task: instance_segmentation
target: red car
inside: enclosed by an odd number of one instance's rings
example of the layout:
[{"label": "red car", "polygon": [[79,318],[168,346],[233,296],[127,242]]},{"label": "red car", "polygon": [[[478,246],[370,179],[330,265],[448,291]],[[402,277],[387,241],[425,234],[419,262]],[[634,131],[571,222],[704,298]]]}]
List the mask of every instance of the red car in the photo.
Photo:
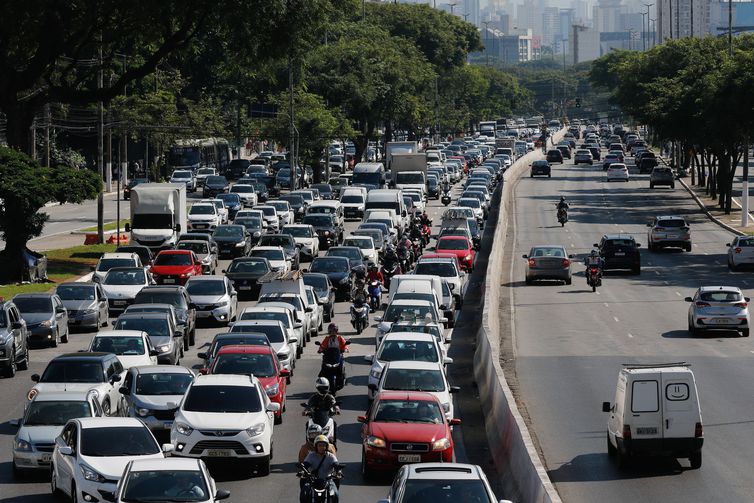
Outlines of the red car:
[{"label": "red car", "polygon": [[449,159],[452,159],[457,160],[461,162],[464,173],[464,174],[468,174],[469,168],[468,163],[465,157],[461,156],[450,156]]},{"label": "red car", "polygon": [[472,272],[475,258],[475,252],[472,243],[466,237],[450,235],[441,237],[438,241],[435,249],[438,253],[451,254],[456,256],[461,267],[468,272]]},{"label": "red car", "polygon": [[358,421],[362,423],[362,467],[365,477],[376,471],[395,470],[403,464],[433,462],[452,462],[454,445],[450,426],[460,424],[460,419],[447,419],[440,401],[432,393],[412,391],[384,391],[377,394],[367,416],[359,416]]},{"label": "red car", "polygon": [[190,277],[195,276],[202,275],[202,263],[192,250],[163,250],[155,257],[150,270],[157,284],[177,284],[184,285]]},{"label": "red car", "polygon": [[270,346],[254,345],[231,345],[220,348],[209,370],[208,374],[230,374],[253,375],[257,377],[271,401],[280,404],[280,409],[275,413],[275,422],[279,424],[282,420],[282,415],[285,408],[286,386],[286,378],[290,376],[289,371],[282,368],[274,351]]}]

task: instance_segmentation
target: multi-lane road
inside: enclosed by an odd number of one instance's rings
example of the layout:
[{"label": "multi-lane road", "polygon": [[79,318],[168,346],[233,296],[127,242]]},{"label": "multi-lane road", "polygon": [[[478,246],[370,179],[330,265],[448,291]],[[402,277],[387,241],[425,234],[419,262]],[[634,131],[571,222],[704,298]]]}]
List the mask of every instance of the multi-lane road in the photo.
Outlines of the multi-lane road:
[{"label": "multi-lane road", "polygon": [[[307,399],[314,390],[313,383],[321,366],[313,342],[305,350],[303,357],[298,361],[292,383],[288,388],[288,405],[283,424],[276,426],[274,436],[275,453],[270,476],[250,479],[247,470],[234,470],[232,465],[211,465],[219,487],[231,491],[230,501],[294,501],[298,500],[299,486],[295,474],[298,449],[303,442],[305,418],[301,416],[298,403]],[[366,386],[370,366],[363,356],[374,353],[374,327],[357,336],[350,325],[349,303],[337,303],[335,321],[344,335],[352,341],[346,360],[347,385],[338,395],[343,413],[338,417],[338,459],[347,465],[345,478],[341,486],[341,501],[377,501],[385,496],[392,477],[365,482],[360,475],[361,446],[360,425],[355,418],[367,409]],[[50,359],[59,354],[81,350],[91,341],[92,333],[77,333],[71,335],[71,342],[55,348],[32,350],[30,370],[17,373],[16,378],[0,380],[0,483],[0,501],[31,503],[52,501],[47,474],[35,474],[20,480],[13,478],[11,467],[11,443],[15,430],[8,422],[22,415],[26,394],[33,384],[29,377],[34,373],[41,373]],[[464,392],[456,397],[456,408],[465,423],[454,429],[457,459],[481,464],[489,469],[483,425],[479,404],[469,378],[474,331],[468,327],[474,322],[474,313],[465,308],[453,332],[454,340],[449,353],[455,360],[451,374],[451,383],[464,386]],[[201,326],[197,331],[197,346],[188,351],[181,363],[198,369],[200,361],[196,355],[213,336],[225,329],[215,326]],[[78,221],[88,223],[93,217],[96,206],[90,204],[71,208]],[[427,210],[435,224],[439,225],[443,207],[433,200]],[[484,267],[477,269],[470,281],[480,283]],[[359,222],[346,222],[346,231],[355,229]],[[230,261],[222,260],[217,271],[224,269]],[[239,310],[254,303],[241,302]],[[460,186],[453,190],[455,198],[460,192]],[[490,479],[496,486],[493,472],[489,472]],[[62,208],[54,208],[57,217]]]},{"label": "multi-lane road", "polygon": [[[639,175],[630,162],[631,182],[606,182],[600,163],[576,166],[569,162],[554,166],[552,179],[522,177],[515,189],[515,233],[513,238],[511,276],[506,289],[515,310],[513,340],[520,400],[527,410],[551,479],[565,502],[706,501],[746,502],[754,501],[754,480],[751,475],[754,464],[754,343],[731,332],[692,337],[686,332],[688,303],[683,300],[702,285],[734,285],[754,297],[754,277],[749,273],[730,273],[726,267],[726,246],[732,235],[707,219],[682,187],[649,190],[648,175]],[[702,469],[690,471],[687,460],[637,459],[627,468],[619,471],[606,454],[606,415],[601,412],[601,402],[614,399],[617,375],[622,363],[680,362],[691,362],[699,391],[705,435]],[[575,260],[573,285],[544,283],[526,286],[524,280],[525,261],[521,257],[533,244],[561,244],[582,259],[604,233],[631,233],[641,245],[642,273],[638,276],[608,273],[596,294],[587,288],[580,260]],[[655,215],[683,214],[690,223],[693,245],[691,254],[679,250],[647,251],[647,222]],[[568,224],[563,228],[557,223],[555,205],[560,195],[565,195],[571,206]]]}]

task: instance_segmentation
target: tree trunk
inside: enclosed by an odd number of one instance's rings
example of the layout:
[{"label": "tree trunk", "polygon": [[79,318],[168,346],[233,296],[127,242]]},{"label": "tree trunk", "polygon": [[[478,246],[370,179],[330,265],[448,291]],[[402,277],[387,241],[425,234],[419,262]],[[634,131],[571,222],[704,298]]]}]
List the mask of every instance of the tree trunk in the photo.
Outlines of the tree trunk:
[{"label": "tree trunk", "polygon": [[29,155],[32,155],[32,136],[30,131],[34,121],[34,112],[32,107],[19,106],[11,106],[3,108],[6,118],[6,137],[8,146],[15,148]]},{"label": "tree trunk", "polygon": [[3,283],[20,282],[26,278],[24,255],[27,242],[21,238],[10,235],[5,235],[6,242],[4,251],[1,253],[3,265],[0,275],[0,279]]}]

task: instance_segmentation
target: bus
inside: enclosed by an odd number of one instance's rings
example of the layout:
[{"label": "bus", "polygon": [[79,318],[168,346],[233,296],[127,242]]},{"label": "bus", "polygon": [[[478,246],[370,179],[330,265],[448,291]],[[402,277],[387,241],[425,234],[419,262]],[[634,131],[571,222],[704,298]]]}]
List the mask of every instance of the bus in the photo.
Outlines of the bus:
[{"label": "bus", "polygon": [[222,138],[206,138],[204,139],[193,139],[179,140],[174,145],[169,148],[167,159],[168,171],[168,177],[175,169],[191,169],[195,174],[199,168],[215,168],[218,174],[224,174],[231,160],[231,154],[228,141]]},{"label": "bus", "polygon": [[481,136],[486,136],[491,138],[495,138],[496,125],[496,121],[481,121],[479,124],[479,131]]}]

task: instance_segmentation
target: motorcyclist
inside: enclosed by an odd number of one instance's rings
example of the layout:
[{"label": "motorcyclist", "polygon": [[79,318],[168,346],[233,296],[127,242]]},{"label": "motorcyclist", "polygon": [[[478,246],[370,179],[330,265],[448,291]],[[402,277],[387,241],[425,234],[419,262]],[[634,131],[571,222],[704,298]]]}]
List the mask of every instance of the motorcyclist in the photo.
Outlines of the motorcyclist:
[{"label": "motorcyclist", "polygon": [[[583,260],[588,272],[589,267],[596,266],[598,269],[598,278],[602,277],[604,262],[603,258],[600,256],[597,250],[592,250],[588,256]],[[589,275],[587,271],[587,284],[589,280]]]},{"label": "motorcyclist", "polygon": [[410,231],[410,240],[418,240],[423,243],[423,238],[422,225],[423,225],[420,219],[416,219],[412,225]]},{"label": "motorcyclist", "polygon": [[339,333],[338,327],[335,323],[331,323],[328,327],[328,337],[324,338],[319,347],[318,353],[322,353],[326,349],[332,346],[338,346],[342,354],[347,351],[347,342]]},{"label": "motorcyclist", "polygon": [[369,267],[369,270],[367,275],[367,279],[369,283],[376,281],[380,283],[380,284],[384,284],[384,276],[379,270],[376,264],[372,263]]},{"label": "motorcyclist", "polygon": [[[323,435],[319,435],[315,440],[315,450],[307,455],[302,464],[319,480],[328,480],[333,471],[338,469],[338,461],[336,456],[328,450],[329,444],[327,437]],[[333,480],[328,483],[335,485],[333,502],[337,503],[339,497],[338,493],[339,479],[343,476],[337,472]],[[305,488],[305,484],[302,484],[302,489],[300,499],[301,502],[306,502],[308,494]]]},{"label": "motorcyclist", "polygon": [[[298,456],[298,462],[302,464],[308,454],[315,451],[315,447],[314,442],[317,436],[322,435],[322,427],[317,424],[311,424],[307,430],[307,440],[300,448]],[[333,443],[329,443],[328,449],[332,454],[336,454],[337,451]]]},{"label": "motorcyclist", "polygon": [[420,219],[420,221],[422,225],[431,226],[432,222],[427,213],[426,210],[422,212]]},{"label": "motorcyclist", "polygon": [[565,196],[562,196],[557,204],[557,209],[560,210],[562,209],[567,211],[569,209],[569,205],[567,201],[566,200]]},{"label": "motorcyclist", "polygon": [[395,264],[399,263],[399,257],[398,257],[394,247],[392,245],[388,245],[386,249],[385,254],[383,258],[383,267],[387,270],[392,269],[395,265]]},{"label": "motorcyclist", "polygon": [[409,263],[411,260],[411,256],[413,248],[413,244],[411,240],[408,235],[404,233],[401,239],[398,244],[398,254],[399,258],[405,258]]},{"label": "motorcyclist", "polygon": [[[336,413],[340,411],[335,398],[330,392],[329,394],[330,384],[327,378],[320,377],[315,380],[315,387],[318,393],[314,393],[307,401],[307,408],[312,410],[316,409],[329,411],[329,410],[334,409]],[[306,415],[307,411],[305,410],[301,415]]]}]

